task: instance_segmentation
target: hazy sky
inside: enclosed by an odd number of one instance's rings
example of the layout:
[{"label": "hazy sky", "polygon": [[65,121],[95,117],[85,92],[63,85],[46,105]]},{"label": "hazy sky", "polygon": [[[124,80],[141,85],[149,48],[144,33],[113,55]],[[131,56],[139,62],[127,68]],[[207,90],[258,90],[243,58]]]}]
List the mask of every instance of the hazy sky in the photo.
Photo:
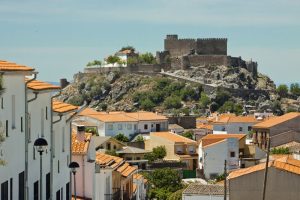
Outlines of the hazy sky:
[{"label": "hazy sky", "polygon": [[172,0],[133,0],[123,1],[109,0],[105,1],[99,0],[90,1],[86,0],[49,0],[45,1],[19,0],[0,0],[0,59],[12,61],[35,67],[39,72],[38,79],[49,81],[56,81],[60,78],[65,77],[71,80],[74,73],[81,71],[87,62],[96,59],[100,59],[116,51],[124,45],[132,45],[140,52],[149,51],[155,53],[156,50],[163,50],[163,40],[166,34],[177,34],[183,38],[210,37],[228,37],[228,54],[258,61],[259,71],[268,75],[277,83],[299,82],[300,52],[300,1],[296,0]]}]

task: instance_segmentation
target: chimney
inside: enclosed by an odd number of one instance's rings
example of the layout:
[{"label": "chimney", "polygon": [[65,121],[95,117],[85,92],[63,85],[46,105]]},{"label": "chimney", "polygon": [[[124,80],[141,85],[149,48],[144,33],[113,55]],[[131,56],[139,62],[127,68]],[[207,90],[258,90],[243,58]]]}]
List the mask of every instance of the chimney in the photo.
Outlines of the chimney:
[{"label": "chimney", "polygon": [[85,126],[81,125],[78,125],[77,127],[76,140],[80,142],[84,142],[85,138]]}]

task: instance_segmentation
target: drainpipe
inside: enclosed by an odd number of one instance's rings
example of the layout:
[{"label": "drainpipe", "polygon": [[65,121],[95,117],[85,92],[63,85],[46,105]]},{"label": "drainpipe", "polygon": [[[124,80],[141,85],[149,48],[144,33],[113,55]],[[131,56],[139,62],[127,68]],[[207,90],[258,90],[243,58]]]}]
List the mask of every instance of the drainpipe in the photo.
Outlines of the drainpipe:
[{"label": "drainpipe", "polygon": [[53,199],[53,160],[55,156],[54,151],[55,151],[54,146],[53,125],[54,124],[53,121],[53,99],[61,95],[61,91],[59,91],[55,96],[54,94],[51,98],[50,107],[51,108],[50,111],[50,139],[51,151],[50,168],[50,199]]},{"label": "drainpipe", "polygon": [[33,72],[34,77],[26,82],[25,85],[25,199],[29,200],[29,196],[28,177],[28,156],[29,158],[28,151],[28,142],[29,138],[28,127],[28,114],[29,116],[28,109],[28,100],[27,102],[28,97],[27,93],[28,89],[27,87],[29,83],[35,80],[36,80],[37,74],[39,72]]},{"label": "drainpipe", "polygon": [[28,102],[29,103],[37,99],[39,93],[37,92],[33,92],[35,96],[31,99],[26,101]]}]

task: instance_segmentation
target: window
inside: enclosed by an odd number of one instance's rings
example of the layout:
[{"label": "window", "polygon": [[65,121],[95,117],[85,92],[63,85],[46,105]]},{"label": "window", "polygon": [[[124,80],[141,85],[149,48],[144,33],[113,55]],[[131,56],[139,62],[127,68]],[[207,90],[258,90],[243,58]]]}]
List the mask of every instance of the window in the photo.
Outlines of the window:
[{"label": "window", "polygon": [[148,128],[148,124],[144,124],[144,129],[147,130]]},{"label": "window", "polygon": [[10,178],[10,200],[13,200],[13,178]]},{"label": "window", "polygon": [[6,128],[6,137],[10,136],[8,134],[8,120],[6,120],[6,126],[5,124]]},{"label": "window", "polygon": [[21,132],[23,132],[23,117],[21,117]]},{"label": "window", "polygon": [[235,152],[230,152],[230,157],[235,157]]},{"label": "window", "polygon": [[66,200],[69,200],[70,194],[70,183],[67,183],[66,186]]},{"label": "window", "polygon": [[69,155],[67,155],[67,165],[68,167],[70,163],[69,160]]},{"label": "window", "polygon": [[50,173],[47,173],[46,176],[46,198],[47,200],[50,199]]},{"label": "window", "polygon": [[122,130],[123,126],[122,128],[122,124],[118,124],[118,130]]},{"label": "window", "polygon": [[107,150],[111,150],[111,143],[107,143]]},{"label": "window", "polygon": [[243,127],[239,127],[239,131],[242,132],[243,131]]},{"label": "window", "polygon": [[48,120],[48,107],[46,105],[45,112],[45,119]]},{"label": "window", "polygon": [[18,194],[19,200],[24,200],[25,198],[25,175],[24,171],[20,173],[19,172],[18,182],[19,180],[19,185],[18,189],[19,187],[18,191],[19,189]]},{"label": "window", "polygon": [[8,200],[8,181],[6,181],[2,183],[1,186],[1,200]]},{"label": "window", "polygon": [[225,127],[223,125],[222,130],[222,131],[226,131]]},{"label": "window", "polygon": [[12,124],[12,129],[13,129],[17,128],[15,126],[15,95],[12,95],[12,109],[11,107],[12,111],[11,109],[12,115],[12,123],[11,126]]},{"label": "window", "polygon": [[116,145],[114,145],[113,148],[115,151],[117,149]]},{"label": "window", "polygon": [[134,130],[137,130],[137,125],[135,124],[134,126]]},{"label": "window", "polygon": [[34,145],[33,148],[33,160],[36,160],[36,153]]},{"label": "window", "polygon": [[41,137],[44,137],[44,109],[41,109],[41,119],[40,124],[41,122]]},{"label": "window", "polygon": [[56,200],[60,200],[60,191],[59,189],[56,193]]},{"label": "window", "polygon": [[140,160],[140,157],[137,157],[136,160]]},{"label": "window", "polygon": [[60,161],[58,159],[57,166],[58,173],[60,173]]},{"label": "window", "polygon": [[127,128],[128,130],[132,130],[132,124],[127,124]]},{"label": "window", "polygon": [[248,126],[248,131],[251,131],[252,129],[252,127],[250,126]]},{"label": "window", "polygon": [[113,124],[108,124],[108,130],[113,130]]},{"label": "window", "polygon": [[34,184],[34,200],[39,200],[39,181],[36,181]]},{"label": "window", "polygon": [[1,98],[1,108],[4,109],[3,98]]}]

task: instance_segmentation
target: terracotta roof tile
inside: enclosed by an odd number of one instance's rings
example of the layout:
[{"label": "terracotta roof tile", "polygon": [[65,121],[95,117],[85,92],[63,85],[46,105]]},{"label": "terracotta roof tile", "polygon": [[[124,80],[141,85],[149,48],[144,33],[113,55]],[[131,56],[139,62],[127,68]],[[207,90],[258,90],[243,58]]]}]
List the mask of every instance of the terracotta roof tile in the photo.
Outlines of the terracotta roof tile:
[{"label": "terracotta roof tile", "polygon": [[[55,85],[45,82],[37,80],[34,80],[29,83],[28,83],[27,87],[32,90],[40,91],[43,90],[57,90],[61,89],[61,87],[56,85]],[[29,79],[25,80],[28,81],[28,80]]]},{"label": "terracotta roof tile", "polygon": [[236,139],[240,140],[245,137],[246,137],[246,134],[209,134],[207,135],[202,138],[201,139],[202,143],[202,147],[204,147],[208,145],[216,143],[228,138],[238,138]]},{"label": "terracotta roof tile", "polygon": [[90,142],[91,136],[93,135],[90,133],[85,133],[85,137],[84,141],[81,141],[77,140],[76,133],[73,133],[76,131],[73,131],[72,136],[72,154],[79,154],[83,155],[87,153]]},{"label": "terracotta roof tile", "polygon": [[192,140],[187,138],[174,133],[168,132],[153,132],[151,133],[150,134],[150,138],[152,135],[155,136],[160,137],[176,143],[181,143],[192,144],[196,144],[196,141]]},{"label": "terracotta roof tile", "polygon": [[103,153],[97,152],[96,155],[96,164],[97,164],[108,167],[114,168],[120,165],[124,161],[123,158],[117,157],[118,156],[113,156]]},{"label": "terracotta roof tile", "polygon": [[103,112],[98,112],[90,108],[87,108],[81,112],[80,115],[83,116],[88,116],[99,120],[105,122],[129,122],[148,121],[152,121],[156,120],[158,121],[162,120],[166,120],[168,119],[164,116],[160,115],[150,112],[145,112],[143,111],[130,113],[124,112],[107,112],[109,113]]},{"label": "terracotta roof tile", "polygon": [[237,116],[233,115],[227,116],[222,116],[222,114],[220,118],[219,116],[219,120],[216,120],[215,123],[227,123],[225,124],[230,123],[258,123],[259,121],[253,116]]},{"label": "terracotta roof tile", "polygon": [[290,112],[292,113],[288,113],[284,115],[278,117],[274,117],[265,121],[262,122],[254,125],[254,126],[251,127],[254,128],[270,128],[277,125],[292,119],[296,118],[300,116],[300,113],[296,112]]},{"label": "terracotta roof tile", "polygon": [[58,101],[53,101],[53,111],[59,113],[63,113],[73,111],[78,109],[78,107],[77,106],[73,106],[73,105]]},{"label": "terracotta roof tile", "polygon": [[34,68],[29,67],[27,66],[21,65],[14,63],[6,61],[0,60],[0,71],[34,71]]}]

